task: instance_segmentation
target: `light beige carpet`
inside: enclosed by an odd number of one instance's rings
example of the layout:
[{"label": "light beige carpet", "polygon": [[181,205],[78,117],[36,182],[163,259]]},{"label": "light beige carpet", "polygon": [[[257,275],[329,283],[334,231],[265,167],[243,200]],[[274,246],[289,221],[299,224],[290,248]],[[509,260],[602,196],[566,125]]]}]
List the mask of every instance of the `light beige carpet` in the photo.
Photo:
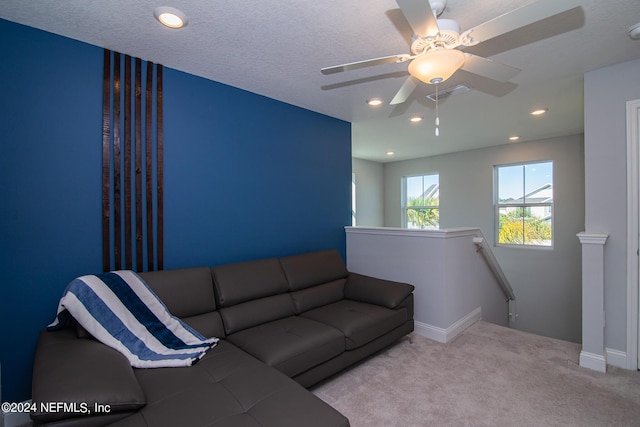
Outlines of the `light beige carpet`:
[{"label": "light beige carpet", "polygon": [[579,367],[580,345],[539,336],[479,321],[466,330],[452,342],[443,344],[413,334],[392,347],[313,388],[314,393],[348,417],[353,427],[468,426],[640,426],[640,373],[610,367],[606,374]]}]

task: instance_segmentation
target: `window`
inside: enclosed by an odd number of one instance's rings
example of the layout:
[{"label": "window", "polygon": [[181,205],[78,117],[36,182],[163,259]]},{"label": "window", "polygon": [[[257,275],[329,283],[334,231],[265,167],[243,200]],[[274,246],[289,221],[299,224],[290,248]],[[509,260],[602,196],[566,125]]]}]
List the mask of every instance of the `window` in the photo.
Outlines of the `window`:
[{"label": "window", "polygon": [[403,194],[403,226],[407,228],[422,229],[439,227],[439,174],[427,175],[404,177],[403,182],[404,189]]},{"label": "window", "polygon": [[552,246],[553,238],[553,162],[544,162],[499,166],[495,166],[495,190],[496,244],[534,246]]}]

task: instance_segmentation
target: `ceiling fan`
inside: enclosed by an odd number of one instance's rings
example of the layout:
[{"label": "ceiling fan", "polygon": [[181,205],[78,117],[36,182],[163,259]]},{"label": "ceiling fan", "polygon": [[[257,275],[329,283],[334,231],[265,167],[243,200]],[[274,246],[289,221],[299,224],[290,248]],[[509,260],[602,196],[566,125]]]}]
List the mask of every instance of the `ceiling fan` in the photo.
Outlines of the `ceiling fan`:
[{"label": "ceiling fan", "polygon": [[436,85],[444,81],[460,69],[495,80],[507,82],[522,70],[489,59],[463,52],[458,49],[473,46],[498,36],[568,10],[578,5],[576,0],[540,0],[504,14],[461,33],[460,25],[452,19],[436,19],[446,8],[446,0],[395,0],[414,32],[410,48],[411,54],[400,54],[328,67],[321,69],[322,74],[330,74],[383,64],[409,62],[408,66],[409,76],[390,103],[394,105],[405,102],[417,86],[416,79],[423,82]]}]

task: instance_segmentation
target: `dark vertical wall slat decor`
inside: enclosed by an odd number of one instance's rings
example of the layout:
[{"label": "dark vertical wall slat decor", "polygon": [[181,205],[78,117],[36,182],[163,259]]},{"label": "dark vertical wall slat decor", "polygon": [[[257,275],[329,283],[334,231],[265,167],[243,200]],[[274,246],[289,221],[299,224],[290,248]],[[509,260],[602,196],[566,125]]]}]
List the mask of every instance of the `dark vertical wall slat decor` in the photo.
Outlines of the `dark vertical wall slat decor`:
[{"label": "dark vertical wall slat decor", "polygon": [[111,252],[110,245],[110,212],[111,208],[110,185],[110,168],[111,146],[111,65],[111,55],[109,50],[104,50],[103,87],[103,115],[102,166],[102,207],[103,211],[102,218],[103,261],[103,267],[104,271],[109,270],[111,262],[110,257]]},{"label": "dark vertical wall slat decor", "polygon": [[142,62],[140,58],[136,58],[135,63],[135,121],[135,204],[136,208],[135,212],[136,216],[135,223],[136,271],[142,271],[143,267],[143,248],[142,241],[143,237],[142,208],[143,204],[142,199],[142,138],[141,129],[142,113],[141,72]]},{"label": "dark vertical wall slat decor", "polygon": [[163,140],[164,136],[163,131],[163,95],[162,91],[163,83],[163,69],[161,65],[157,65],[157,125],[157,188],[158,186],[157,197],[158,210],[157,219],[157,228],[158,262],[158,269],[162,271],[164,264],[164,258],[163,251],[159,248],[163,248],[164,236],[163,220],[164,216],[164,199],[163,194],[164,172],[163,152],[164,152]]},{"label": "dark vertical wall slat decor", "polygon": [[[153,199],[153,188],[152,179],[153,175],[152,160],[152,143],[145,143],[145,164],[146,204],[146,221],[147,261],[147,270],[153,270],[154,266],[154,254]],[[153,90],[153,63],[149,62],[147,65],[146,80],[145,103],[145,141],[152,141],[152,108]]]},{"label": "dark vertical wall slat decor", "polygon": [[124,84],[125,88],[124,107],[124,134],[125,138],[124,149],[124,190],[125,196],[124,207],[124,237],[125,269],[132,269],[132,199],[131,166],[131,57],[125,54],[125,80]]},{"label": "dark vertical wall slat decor", "polygon": [[[121,61],[121,54],[105,50],[104,60],[103,143],[103,225],[103,267],[105,271],[124,268],[140,270],[163,269],[163,231],[162,184],[163,174],[162,157],[163,153],[162,138],[162,69],[160,65],[144,62],[138,58],[133,59],[127,55]],[[141,77],[146,66],[146,83]],[[156,124],[156,134],[152,133],[154,119]],[[155,86],[153,82],[154,69],[156,76]],[[143,137],[143,109],[145,133]],[[120,144],[124,135],[124,147]],[[145,90],[144,97],[142,91],[143,86]],[[121,89],[124,84],[124,95]],[[154,110],[154,96],[156,101]]]},{"label": "dark vertical wall slat decor", "polygon": [[121,118],[121,83],[120,79],[121,65],[120,54],[114,53],[114,59],[113,92],[114,101],[113,124],[113,133],[114,137],[113,142],[113,202],[114,210],[113,214],[114,238],[114,269],[118,270],[122,268],[122,263],[121,250],[122,246],[121,215]]}]

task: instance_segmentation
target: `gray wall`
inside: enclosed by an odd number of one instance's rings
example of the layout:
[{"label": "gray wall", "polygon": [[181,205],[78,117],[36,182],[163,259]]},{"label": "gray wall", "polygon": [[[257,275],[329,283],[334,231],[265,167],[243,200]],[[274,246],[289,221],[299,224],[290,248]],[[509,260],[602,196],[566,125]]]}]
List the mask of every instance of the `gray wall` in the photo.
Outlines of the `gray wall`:
[{"label": "gray wall", "polygon": [[494,243],[493,165],[542,160],[553,160],[555,193],[554,220],[554,249],[540,249],[495,247],[494,252],[516,294],[518,319],[513,326],[519,329],[556,338],[577,342],[581,342],[581,248],[576,234],[584,229],[584,157],[582,135],[540,141],[519,143],[398,162],[384,164],[384,227],[401,227],[401,181],[403,176],[437,172],[440,176],[440,214],[441,228],[466,227],[479,227],[490,242]]},{"label": "gray wall", "polygon": [[626,101],[640,99],[640,59],[593,71],[585,74],[585,95],[584,99],[585,127],[585,219],[586,231],[591,232],[605,233],[609,235],[604,248],[605,324],[605,347],[626,352],[627,295],[626,270],[627,218],[626,171]]},{"label": "gray wall", "polygon": [[449,230],[424,230],[420,234],[403,230],[360,227],[347,228],[347,264],[349,271],[389,280],[409,283],[415,286],[414,298],[416,333],[445,343],[455,335],[458,328],[456,323],[473,317],[473,312],[479,308],[483,319],[499,325],[508,326],[508,305],[505,294],[492,271],[473,243],[473,239],[479,236],[477,228]]},{"label": "gray wall", "polygon": [[380,163],[354,158],[352,161],[352,170],[355,175],[356,189],[356,226],[380,227],[384,226],[384,220],[383,215],[384,205],[383,180],[384,178],[383,165]]}]

